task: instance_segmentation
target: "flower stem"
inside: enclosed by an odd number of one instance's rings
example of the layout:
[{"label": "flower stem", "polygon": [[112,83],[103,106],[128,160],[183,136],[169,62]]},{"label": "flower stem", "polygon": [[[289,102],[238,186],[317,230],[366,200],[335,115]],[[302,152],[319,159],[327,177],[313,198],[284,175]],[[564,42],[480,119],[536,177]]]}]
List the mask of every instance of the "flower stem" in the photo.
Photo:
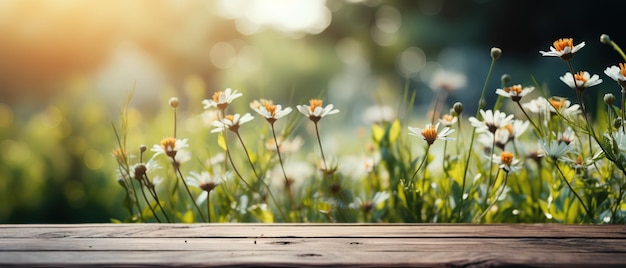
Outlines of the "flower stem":
[{"label": "flower stem", "polygon": [[[230,153],[227,154],[228,159],[231,164],[232,167],[236,174],[240,179],[248,188],[250,190],[262,196],[259,192],[252,187],[243,177],[239,171],[236,167]],[[277,209],[285,221],[289,220],[288,219],[285,214],[282,210],[280,206],[277,202],[269,186],[261,179],[258,180],[267,188],[269,194],[272,201],[276,205]],[[228,149],[228,144],[226,141],[226,135],[224,135],[226,151],[230,151]],[[247,150],[246,148],[246,152],[247,154]]]},{"label": "flower stem", "polygon": [[161,210],[165,217],[169,224],[171,221],[168,216],[164,209],[160,203],[160,201],[152,183],[149,183],[149,179],[147,176],[147,174],[144,174],[144,180],[146,181],[146,185],[150,185],[149,187],[147,186],[148,189],[151,195],[155,200],[157,204]]},{"label": "flower stem", "polygon": [[284,168],[284,164],[282,158],[279,145],[276,134],[274,125],[272,122],[271,126],[272,132],[277,153],[282,172],[284,177],[285,183],[285,187],[287,188],[289,201],[290,202],[290,206],[293,206],[294,200],[294,198],[291,187],[291,183],[289,181],[286,173]]},{"label": "flower stem", "polygon": [[261,180],[260,176],[259,176],[257,171],[252,161],[246,146],[245,145],[241,136],[238,131],[234,131],[240,142],[243,148],[249,163],[254,173],[256,178],[259,180]]},{"label": "flower stem", "polygon": [[622,116],[621,120],[622,126],[622,132],[625,132],[626,134],[626,126],[624,126],[624,121],[626,118],[626,114],[624,110],[624,100],[626,93],[626,88],[622,87],[622,103],[621,101],[620,105],[622,109]]},{"label": "flower stem", "polygon": [[415,185],[413,184],[416,182],[414,182],[416,175],[418,172],[422,167],[426,161],[426,160],[428,157],[429,150],[430,148],[430,144],[429,144],[426,149],[425,155],[424,156],[420,164],[414,172],[411,178],[411,184]]},{"label": "flower stem", "polygon": [[325,172],[327,172],[329,168],[328,167],[324,153],[322,146],[321,140],[319,132],[318,123],[316,122],[314,122],[318,144],[320,148],[321,156],[323,161],[324,167]]},{"label": "flower stem", "polygon": [[555,162],[555,165],[560,174],[570,190],[573,193],[580,203],[585,211],[587,216],[589,220],[593,221],[593,219],[589,211],[584,203],[582,199],[578,194],[573,188],[567,179],[565,175],[561,169],[560,169],[559,165]]},{"label": "flower stem", "polygon": [[145,201],[146,201],[146,204],[150,209],[155,219],[160,223],[162,223],[161,221],[154,210],[154,209],[150,203],[146,195],[142,185],[141,186],[141,182],[140,184],[140,188]]},{"label": "flower stem", "polygon": [[[505,176],[503,182],[502,187],[499,194],[496,195],[496,199],[491,202],[491,204],[480,214],[478,218],[475,219],[475,221],[481,222],[484,217],[491,209],[494,205],[500,198],[504,191],[505,190],[508,177],[508,172],[505,172]],[[499,169],[496,175],[496,179],[498,175],[501,169]]]},{"label": "flower stem", "polygon": [[210,191],[208,191],[207,194],[207,222],[210,223],[211,223],[211,214],[210,197]]},{"label": "flower stem", "polygon": [[179,167],[176,167],[177,174],[178,174],[185,187],[186,191],[191,199],[192,202],[203,220],[204,221],[206,222],[206,218],[202,212],[202,211],[196,203],[194,198],[188,186],[188,185],[184,179],[184,177],[181,172]]},{"label": "flower stem", "polygon": [[613,48],[615,50],[621,55],[624,60],[626,60],[626,55],[622,50],[615,42],[611,40],[610,44]]},{"label": "flower stem", "polygon": [[534,129],[537,136],[542,137],[543,137],[543,135],[541,131],[537,125],[534,122],[531,118],[527,113],[519,101],[515,102],[517,103],[520,109],[526,117],[528,120],[532,125]]},{"label": "flower stem", "polygon": [[[462,216],[462,212],[464,203],[464,198],[466,182],[467,175],[469,168],[473,145],[475,138],[476,130],[474,129],[471,136],[469,148],[466,159],[463,175],[461,193],[461,199],[459,205],[458,220],[460,221]],[[480,114],[481,107],[480,103],[483,102],[486,91],[490,77],[491,77],[496,60],[493,56],[484,85],[482,90],[481,95],[477,109],[476,113],[476,117],[479,118]]]}]

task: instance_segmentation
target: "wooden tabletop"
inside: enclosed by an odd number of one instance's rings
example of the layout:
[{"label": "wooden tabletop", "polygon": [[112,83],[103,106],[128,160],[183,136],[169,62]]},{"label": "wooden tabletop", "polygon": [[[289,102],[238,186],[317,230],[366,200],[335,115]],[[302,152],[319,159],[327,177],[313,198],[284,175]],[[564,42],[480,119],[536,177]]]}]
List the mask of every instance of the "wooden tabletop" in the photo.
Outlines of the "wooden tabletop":
[{"label": "wooden tabletop", "polygon": [[369,267],[403,267],[407,266],[446,267],[538,266],[549,267],[626,267],[626,225],[500,224],[496,225],[442,224],[433,225],[425,224],[378,225],[364,224],[327,224],[321,225],[299,224],[78,224],[74,225],[0,225],[0,266],[102,266],[208,266],[231,267],[327,267],[346,266]]}]

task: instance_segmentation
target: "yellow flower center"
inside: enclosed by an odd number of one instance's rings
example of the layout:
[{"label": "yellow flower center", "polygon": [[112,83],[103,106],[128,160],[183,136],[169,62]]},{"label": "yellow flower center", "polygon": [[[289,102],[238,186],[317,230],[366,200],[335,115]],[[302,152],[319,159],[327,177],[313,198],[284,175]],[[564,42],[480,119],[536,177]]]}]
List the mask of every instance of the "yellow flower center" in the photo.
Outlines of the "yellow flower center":
[{"label": "yellow flower center", "polygon": [[514,157],[512,153],[508,152],[504,151],[506,152],[502,152],[500,156],[501,163],[507,165],[505,166],[509,166],[512,164]]},{"label": "yellow flower center", "polygon": [[265,105],[265,109],[269,112],[272,117],[276,116],[275,115],[276,110],[276,106],[274,105],[270,102],[266,102]]},{"label": "yellow flower center", "polygon": [[315,112],[314,111],[317,107],[321,107],[323,105],[323,101],[319,99],[311,99],[310,102],[310,106],[309,108],[311,112]]},{"label": "yellow flower center", "polygon": [[620,71],[621,75],[626,77],[626,63],[619,63]]},{"label": "yellow flower center", "polygon": [[176,141],[176,139],[172,137],[168,137],[170,138],[164,138],[161,142],[161,144],[167,155],[173,158],[175,157],[176,153],[175,147]]},{"label": "yellow flower center", "polygon": [[553,47],[558,51],[563,51],[566,47],[570,47],[570,49],[573,49],[573,39],[571,38],[562,38],[553,42]]},{"label": "yellow flower center", "polygon": [[435,126],[430,125],[422,131],[422,135],[424,139],[425,140],[426,140],[429,145],[433,144],[434,142],[437,138],[438,134],[436,129]]},{"label": "yellow flower center", "polygon": [[587,78],[584,77],[584,72],[581,71],[575,74],[574,75],[575,80],[578,81],[582,82],[583,83],[587,82]]},{"label": "yellow flower center", "polygon": [[451,121],[455,118],[453,116],[449,114],[446,114],[442,116],[442,120],[448,123],[453,122]]},{"label": "yellow flower center", "polygon": [[557,98],[551,97],[549,101],[554,107],[556,110],[560,110],[560,109],[565,107],[566,103],[565,99],[559,98]]},{"label": "yellow flower center", "polygon": [[215,92],[212,98],[213,98],[213,100],[217,103],[219,103],[219,100],[220,96],[224,93],[221,91],[217,91],[219,92]]},{"label": "yellow flower center", "polygon": [[503,127],[510,133],[508,134],[511,134],[512,136],[513,132],[513,126],[512,124],[508,124]]},{"label": "yellow flower center", "polygon": [[521,94],[522,90],[522,89],[521,85],[515,85],[513,86],[504,88],[505,92],[510,93],[512,92],[516,94],[514,95],[518,95]]},{"label": "yellow flower center", "polygon": [[230,121],[230,122],[234,122],[234,116],[232,115],[226,115],[225,118],[226,119]]}]

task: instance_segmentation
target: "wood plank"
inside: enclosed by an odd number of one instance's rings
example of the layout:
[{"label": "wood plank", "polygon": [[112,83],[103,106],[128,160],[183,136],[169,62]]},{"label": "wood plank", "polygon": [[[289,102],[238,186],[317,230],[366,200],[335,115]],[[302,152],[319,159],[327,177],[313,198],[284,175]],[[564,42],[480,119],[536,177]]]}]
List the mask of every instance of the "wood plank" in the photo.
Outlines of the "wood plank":
[{"label": "wood plank", "polygon": [[432,224],[385,225],[357,224],[336,224],[330,225],[308,224],[166,224],[80,224],[76,225],[0,225],[0,238],[39,237],[147,237],[184,237],[188,238],[219,237],[245,238],[264,237],[385,237],[389,238],[422,237],[556,237],[582,238],[586,237],[603,238],[626,238],[626,225],[572,225],[550,224],[499,224],[487,225],[453,224],[446,225]]},{"label": "wood plank", "polygon": [[153,251],[271,251],[275,250],[294,251],[313,249],[323,251],[395,251],[399,252],[426,251],[448,252],[459,251],[488,252],[497,251],[515,253],[521,250],[528,252],[545,252],[578,253],[584,252],[593,253],[626,253],[626,244],[624,240],[610,239],[571,239],[519,238],[515,239],[507,238],[483,238],[479,239],[467,238],[395,238],[391,239],[369,238],[262,238],[235,239],[217,238],[66,238],[28,239],[0,239],[0,251],[135,251],[139,249]]},{"label": "wood plank", "polygon": [[321,225],[317,224],[132,224],[80,224],[75,225],[0,225],[0,266],[62,266],[66,267],[103,266],[199,266],[244,267],[252,266],[317,267],[353,266],[358,267],[435,267],[476,266],[609,267],[626,267],[626,225],[497,224],[493,225],[451,224],[447,225],[417,224],[400,225],[344,224]]},{"label": "wood plank", "polygon": [[0,252],[0,266],[22,266],[27,267],[46,266],[78,267],[93,266],[186,266],[209,267],[337,267],[341,266],[360,267],[491,267],[499,266],[550,267],[624,267],[624,260],[620,258],[614,258],[616,254],[604,253],[583,253],[564,256],[556,255],[551,252],[538,252],[514,254],[499,252],[378,252],[374,255],[370,252],[351,251],[345,252],[317,251],[266,251],[262,252],[250,251],[228,251],[224,252],[196,251],[131,251],[100,251],[82,252],[62,251],[44,252]]}]

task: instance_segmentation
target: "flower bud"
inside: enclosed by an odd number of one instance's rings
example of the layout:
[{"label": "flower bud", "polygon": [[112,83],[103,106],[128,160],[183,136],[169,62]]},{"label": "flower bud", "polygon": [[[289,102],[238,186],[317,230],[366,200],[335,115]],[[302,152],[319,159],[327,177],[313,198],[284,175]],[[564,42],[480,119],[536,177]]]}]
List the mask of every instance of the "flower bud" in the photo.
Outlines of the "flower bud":
[{"label": "flower bud", "polygon": [[613,104],[616,98],[615,97],[612,93],[606,93],[603,98],[604,102],[608,105],[609,105],[609,106]]},{"label": "flower bud", "polygon": [[616,128],[616,129],[621,127],[622,125],[622,118],[617,118],[613,120],[613,127]]},{"label": "flower bud", "polygon": [[454,111],[457,115],[460,115],[461,114],[463,110],[463,106],[461,102],[458,102],[454,103],[453,107]]},{"label": "flower bud", "polygon": [[610,37],[606,34],[602,34],[600,37],[600,42],[606,44],[610,44],[611,42],[611,41]]},{"label": "flower bud", "polygon": [[142,145],[144,144],[140,145],[139,150],[140,148],[140,153],[144,153],[147,149],[146,145]]},{"label": "flower bud", "polygon": [[480,99],[479,103],[479,107],[480,109],[484,109],[486,107],[487,103],[485,99],[483,98],[484,99]]},{"label": "flower bud", "polygon": [[171,97],[169,101],[169,105],[173,108],[177,108],[179,106],[179,102],[178,98],[174,97]]},{"label": "flower bud", "polygon": [[501,77],[501,82],[506,85],[507,84],[510,82],[511,78],[509,74],[503,74]]},{"label": "flower bud", "polygon": [[493,60],[497,60],[501,55],[502,54],[502,50],[500,48],[494,47],[492,47],[490,53]]}]

